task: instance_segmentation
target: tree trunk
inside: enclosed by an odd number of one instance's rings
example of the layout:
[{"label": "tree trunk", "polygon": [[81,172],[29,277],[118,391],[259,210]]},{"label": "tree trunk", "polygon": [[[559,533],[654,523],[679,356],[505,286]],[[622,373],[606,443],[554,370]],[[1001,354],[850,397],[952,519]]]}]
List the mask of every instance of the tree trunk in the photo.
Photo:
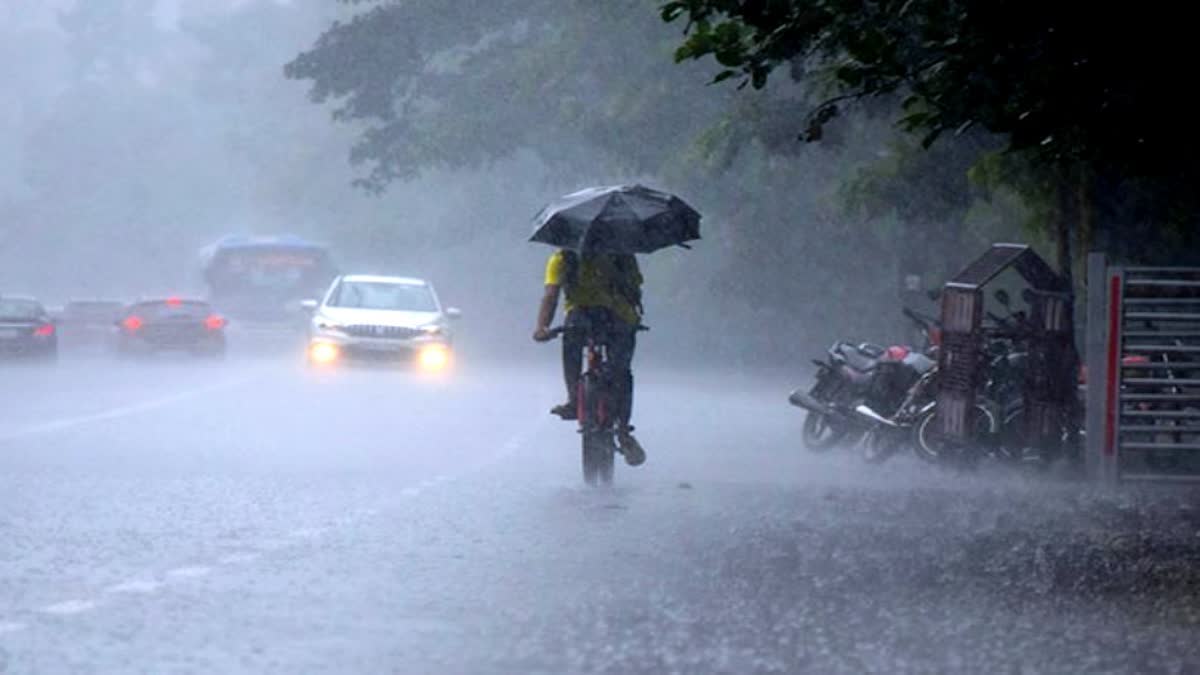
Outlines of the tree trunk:
[{"label": "tree trunk", "polygon": [[1064,170],[1058,182],[1058,211],[1055,226],[1055,231],[1057,266],[1059,273],[1064,276],[1070,288],[1074,286],[1072,242],[1075,226],[1079,221],[1081,214],[1081,209],[1075,182],[1071,178],[1070,170]]},{"label": "tree trunk", "polygon": [[1081,277],[1086,277],[1083,267],[1086,263],[1087,254],[1091,252],[1093,241],[1093,231],[1094,227],[1093,218],[1095,205],[1093,201],[1091,172],[1086,168],[1081,167],[1078,178],[1076,196],[1078,207],[1078,222],[1076,248],[1079,254],[1081,266],[1078,270]]}]

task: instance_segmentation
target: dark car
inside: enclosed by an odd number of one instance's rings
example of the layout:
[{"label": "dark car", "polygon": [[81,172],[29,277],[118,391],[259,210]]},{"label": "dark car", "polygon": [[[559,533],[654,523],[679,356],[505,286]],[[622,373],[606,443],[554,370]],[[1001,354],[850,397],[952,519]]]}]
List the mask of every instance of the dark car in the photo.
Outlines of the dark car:
[{"label": "dark car", "polygon": [[98,349],[111,348],[115,334],[113,328],[114,322],[121,318],[126,303],[118,300],[90,299],[86,300],[73,300],[66,303],[57,320],[60,343],[63,348],[69,352],[78,349]]},{"label": "dark car", "polygon": [[58,343],[56,326],[43,305],[33,298],[6,296],[0,296],[0,357],[52,360],[57,358]]},{"label": "dark car", "polygon": [[137,302],[127,307],[116,322],[118,332],[116,346],[118,354],[124,356],[170,351],[184,351],[203,356],[221,356],[225,354],[226,342],[225,330],[228,320],[216,313],[207,301],[171,297],[163,299]]}]

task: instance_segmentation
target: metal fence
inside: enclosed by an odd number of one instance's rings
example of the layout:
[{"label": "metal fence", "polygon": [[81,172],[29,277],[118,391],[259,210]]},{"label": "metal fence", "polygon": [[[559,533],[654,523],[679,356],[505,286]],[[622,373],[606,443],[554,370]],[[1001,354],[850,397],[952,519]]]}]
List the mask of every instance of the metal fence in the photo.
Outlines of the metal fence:
[{"label": "metal fence", "polygon": [[1137,480],[1175,480],[1200,481],[1200,268],[1110,266],[1103,254],[1090,254],[1088,274],[1087,385],[1087,413],[1088,463],[1093,475],[1110,482]]}]

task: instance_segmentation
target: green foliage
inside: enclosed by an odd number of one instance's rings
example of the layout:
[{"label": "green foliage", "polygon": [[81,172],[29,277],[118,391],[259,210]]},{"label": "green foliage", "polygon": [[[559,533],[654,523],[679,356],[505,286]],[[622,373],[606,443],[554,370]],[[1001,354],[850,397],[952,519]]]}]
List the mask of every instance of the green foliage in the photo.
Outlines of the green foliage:
[{"label": "green foliage", "polygon": [[[530,148],[548,162],[568,165],[616,163],[631,172],[651,172],[717,116],[725,98],[704,94],[702,82],[690,87],[670,65],[672,31],[654,21],[653,4],[646,0],[597,3],[585,0],[495,0],[471,9],[437,0],[384,3],[328,29],[313,46],[285,66],[287,77],[311,82],[310,96],[317,102],[333,102],[336,119],[363,127],[351,159],[368,170],[361,184],[378,192],[394,180],[412,178],[431,168],[464,169],[485,166]],[[584,154],[565,149],[587,148]]]},{"label": "green foliage", "polygon": [[[1001,137],[1023,173],[1006,173],[1036,205],[1044,202],[1044,185],[1073,191],[1081,174],[1100,182],[1088,193],[1098,232],[1109,232],[1109,243],[1135,239],[1118,234],[1126,227],[1145,234],[1135,221],[1149,221],[1152,239],[1185,240],[1197,229],[1200,200],[1192,187],[1200,177],[1200,141],[1179,64],[1191,63],[1191,14],[1186,5],[1165,5],[1152,11],[1129,11],[1121,5],[1077,6],[1071,3],[1038,3],[1025,0],[774,0],[763,2],[725,0],[673,0],[660,6],[664,21],[686,21],[686,38],[675,54],[680,61],[712,57],[722,66],[717,75],[726,80],[735,71],[745,84],[762,87],[775,69],[787,65],[794,76],[835,88],[831,98],[813,107],[800,123],[802,137],[813,141],[849,100],[861,101],[900,94],[906,97],[894,116],[901,128],[921,136],[923,147],[976,126]],[[1135,222],[1115,221],[1118,212]],[[1125,206],[1137,202],[1140,213]],[[1153,192],[1157,201],[1141,196]]]},{"label": "green foliage", "polygon": [[[655,19],[658,0],[585,1],[501,0],[464,15],[449,12],[459,22],[448,28],[445,2],[411,0],[376,5],[329,28],[312,47],[286,65],[287,76],[308,82],[313,100],[333,107],[336,119],[359,132],[351,157],[365,172],[361,184],[377,193],[430,172],[484,170],[528,151],[546,165],[552,178],[539,188],[544,199],[582,184],[646,177],[686,196],[705,214],[705,241],[686,256],[659,255],[651,266],[651,312],[660,301],[700,322],[680,340],[737,341],[737,351],[761,355],[796,352],[795,340],[825,341],[846,332],[872,340],[903,321],[896,309],[897,239],[915,228],[948,233],[961,226],[971,196],[964,168],[944,183],[953,171],[935,161],[908,161],[901,169],[909,181],[900,212],[885,205],[895,197],[871,187],[877,207],[862,211],[843,209],[840,188],[846,180],[867,174],[896,133],[874,117],[890,100],[882,96],[863,102],[866,113],[834,120],[834,105],[826,106],[811,130],[825,141],[820,148],[795,144],[796,113],[829,93],[839,77],[855,77],[852,64],[807,64],[818,82],[740,91],[710,86],[705,64],[673,64],[679,33]],[[700,33],[726,66],[717,81],[737,72],[736,54],[755,38],[745,24],[714,22]],[[721,325],[771,326],[754,343],[708,328],[714,320]],[[954,235],[944,249],[951,265],[962,264],[969,241]],[[877,36],[864,39],[863,49],[886,49]],[[861,260],[878,261],[864,270]],[[786,335],[787,344],[770,344]]]}]

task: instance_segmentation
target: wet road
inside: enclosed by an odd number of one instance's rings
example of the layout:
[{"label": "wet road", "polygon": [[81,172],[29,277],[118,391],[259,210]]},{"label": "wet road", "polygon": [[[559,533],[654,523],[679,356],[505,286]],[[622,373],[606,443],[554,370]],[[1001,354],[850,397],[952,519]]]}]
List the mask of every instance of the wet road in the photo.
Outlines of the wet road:
[{"label": "wet road", "polygon": [[991,472],[975,477],[949,476],[902,458],[879,468],[849,457],[807,455],[795,439],[800,417],[786,403],[788,377],[639,370],[637,422],[650,460],[636,470],[619,465],[615,490],[590,490],[581,486],[575,432],[544,413],[559,395],[552,358],[532,369],[465,362],[449,379],[379,371],[309,373],[292,360],[232,358],[224,363],[111,364],[101,360],[66,360],[55,369],[4,369],[0,434],[0,672],[555,673],[846,672],[1196,672],[1200,662],[1200,516],[1191,493],[1105,495]]}]

